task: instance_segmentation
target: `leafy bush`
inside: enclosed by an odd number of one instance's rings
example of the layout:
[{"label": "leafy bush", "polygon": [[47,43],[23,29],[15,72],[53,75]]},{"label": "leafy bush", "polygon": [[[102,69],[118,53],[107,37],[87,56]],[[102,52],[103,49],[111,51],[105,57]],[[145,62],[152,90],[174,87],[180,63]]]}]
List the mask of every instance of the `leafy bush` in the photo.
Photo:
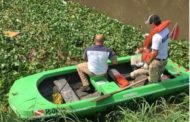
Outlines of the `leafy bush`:
[{"label": "leafy bush", "polygon": [[175,62],[182,65],[183,66],[187,68],[189,68],[189,49],[188,51],[189,47],[189,41],[181,39],[182,40],[171,40],[169,45],[170,49],[170,55],[169,57]]}]

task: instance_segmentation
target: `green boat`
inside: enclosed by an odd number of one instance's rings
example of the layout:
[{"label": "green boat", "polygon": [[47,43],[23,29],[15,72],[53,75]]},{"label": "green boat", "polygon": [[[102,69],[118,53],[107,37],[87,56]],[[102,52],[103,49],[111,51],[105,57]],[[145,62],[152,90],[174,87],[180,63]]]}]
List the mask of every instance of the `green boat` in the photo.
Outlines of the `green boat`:
[{"label": "green boat", "polygon": [[[163,75],[164,77],[161,82],[154,83],[150,83],[142,86],[125,89],[124,90],[119,87],[118,83],[113,80],[110,76],[104,76],[88,77],[94,90],[87,94],[81,94],[76,90],[81,86],[81,82],[76,70],[76,66],[69,66],[57,69],[46,71],[36,74],[25,77],[15,81],[9,92],[9,104],[18,117],[25,119],[43,118],[47,117],[58,116],[60,115],[60,111],[64,111],[66,113],[74,113],[80,116],[92,115],[96,113],[101,112],[107,109],[112,105],[129,102],[130,100],[142,97],[151,98],[155,98],[172,94],[183,91],[188,91],[189,83],[189,71],[168,59],[168,63],[165,71]],[[64,91],[69,91],[70,98],[65,99],[65,103],[59,104],[55,104],[52,97],[53,89],[59,81],[66,82],[69,90]],[[132,71],[130,64],[130,60],[131,56],[127,56],[118,58],[118,65],[113,65],[108,61],[109,65],[109,69],[115,69],[122,74],[127,74]],[[111,94],[111,95],[101,100],[95,101],[99,98],[106,96],[107,94]],[[59,92],[64,92],[63,90]]]}]

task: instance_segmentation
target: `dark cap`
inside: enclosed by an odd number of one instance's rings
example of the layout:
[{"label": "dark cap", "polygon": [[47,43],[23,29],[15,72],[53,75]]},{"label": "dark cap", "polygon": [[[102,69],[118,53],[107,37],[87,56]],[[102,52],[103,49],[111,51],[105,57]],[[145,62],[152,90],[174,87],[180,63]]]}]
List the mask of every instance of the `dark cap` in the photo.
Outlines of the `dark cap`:
[{"label": "dark cap", "polygon": [[155,23],[153,24],[161,23],[161,20],[159,16],[157,15],[150,15],[147,20],[146,22],[145,20],[145,24],[152,24]]}]

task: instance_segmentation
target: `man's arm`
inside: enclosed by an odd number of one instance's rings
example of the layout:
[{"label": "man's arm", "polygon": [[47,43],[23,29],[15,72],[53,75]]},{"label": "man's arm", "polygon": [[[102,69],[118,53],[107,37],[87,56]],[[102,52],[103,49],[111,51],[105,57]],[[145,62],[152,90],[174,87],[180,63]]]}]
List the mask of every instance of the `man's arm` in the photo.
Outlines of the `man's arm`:
[{"label": "man's arm", "polygon": [[111,61],[113,65],[118,64],[117,59],[117,57],[115,53],[116,52],[110,51],[109,58]]},{"label": "man's arm", "polygon": [[115,55],[115,57],[111,59],[111,61],[113,65],[118,64],[117,57]]},{"label": "man's arm", "polygon": [[152,39],[152,47],[151,45],[152,50],[150,55],[150,59],[147,61],[146,62],[148,65],[157,57],[159,48],[160,46],[160,42],[161,44],[162,38],[158,35],[154,35]]},{"label": "man's arm", "polygon": [[84,52],[83,57],[84,60],[87,61],[87,48]]},{"label": "man's arm", "polygon": [[149,65],[153,60],[154,59],[155,59],[158,54],[158,50],[153,49],[151,52],[150,59],[147,61],[145,62]]}]

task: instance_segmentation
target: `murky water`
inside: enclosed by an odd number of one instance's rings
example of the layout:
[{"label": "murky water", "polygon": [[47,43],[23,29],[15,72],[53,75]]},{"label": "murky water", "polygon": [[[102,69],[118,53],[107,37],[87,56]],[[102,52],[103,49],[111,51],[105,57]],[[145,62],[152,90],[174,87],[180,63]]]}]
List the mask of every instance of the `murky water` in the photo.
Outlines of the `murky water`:
[{"label": "murky water", "polygon": [[144,24],[144,22],[150,14],[156,14],[160,16],[162,20],[167,19],[173,20],[172,21],[172,23],[169,28],[171,29],[174,25],[177,21],[178,22],[180,29],[180,38],[183,38],[188,39],[189,37],[189,12],[188,8],[189,4],[189,0],[72,0],[70,1],[78,2],[83,5],[85,5],[89,7],[93,7],[97,10],[101,12],[103,12],[107,15],[113,18],[115,18],[127,24],[134,25],[132,26],[137,26],[142,25],[142,30],[145,32],[149,32],[150,27],[149,26]]}]

